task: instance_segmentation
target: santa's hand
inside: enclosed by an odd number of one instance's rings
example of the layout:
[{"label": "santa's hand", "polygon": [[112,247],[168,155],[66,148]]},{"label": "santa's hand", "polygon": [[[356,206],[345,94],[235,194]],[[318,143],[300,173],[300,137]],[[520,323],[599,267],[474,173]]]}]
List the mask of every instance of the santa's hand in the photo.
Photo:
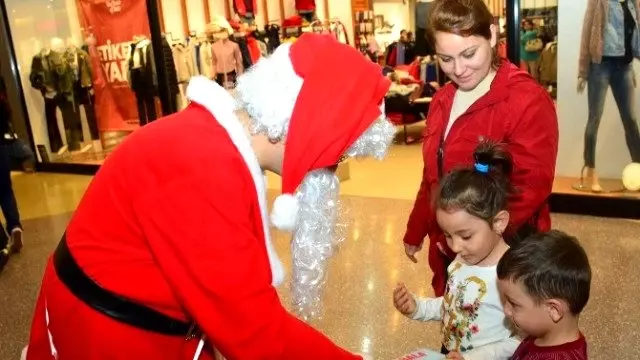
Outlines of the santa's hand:
[{"label": "santa's hand", "polygon": [[415,299],[413,295],[407,290],[406,286],[402,283],[398,283],[398,285],[394,291],[393,296],[394,306],[398,311],[407,316],[409,316],[415,313],[417,308],[417,304]]},{"label": "santa's hand", "polygon": [[446,359],[455,360],[464,360],[463,356],[458,352],[456,351],[454,351],[447,354]]},{"label": "santa's hand", "polygon": [[372,356],[369,354],[357,354],[355,355],[361,356],[363,360],[373,360],[373,356]]}]

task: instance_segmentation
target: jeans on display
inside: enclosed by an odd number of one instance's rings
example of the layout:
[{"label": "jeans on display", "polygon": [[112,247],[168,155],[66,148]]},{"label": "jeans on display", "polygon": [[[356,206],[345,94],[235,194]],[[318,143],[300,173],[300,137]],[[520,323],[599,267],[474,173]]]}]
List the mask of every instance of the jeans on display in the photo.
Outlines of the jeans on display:
[{"label": "jeans on display", "polygon": [[58,152],[63,145],[61,132],[58,125],[56,111],[58,107],[61,112],[68,146],[70,150],[79,150],[81,146],[82,128],[79,113],[78,104],[70,100],[65,95],[58,95],[53,98],[49,98],[45,97],[45,116],[50,146],[52,152]]},{"label": "jeans on display", "polygon": [[[19,211],[13,190],[10,172],[10,158],[7,144],[0,144],[0,206],[6,220],[6,231],[10,234],[13,229],[17,228],[21,228]],[[6,247],[7,236],[4,234],[5,228],[4,230],[0,224],[0,244],[1,248]]]},{"label": "jeans on display", "polygon": [[152,96],[143,96],[137,95],[137,102],[139,121],[140,126],[143,126],[157,119],[157,115],[155,105],[155,98]]},{"label": "jeans on display", "polygon": [[584,164],[590,168],[595,168],[596,146],[598,130],[603,113],[607,92],[610,86],[620,114],[625,134],[625,139],[633,162],[640,162],[640,135],[634,108],[634,90],[632,68],[631,64],[623,60],[604,58],[600,64],[591,63],[588,78],[588,102],[589,112],[584,138]]}]

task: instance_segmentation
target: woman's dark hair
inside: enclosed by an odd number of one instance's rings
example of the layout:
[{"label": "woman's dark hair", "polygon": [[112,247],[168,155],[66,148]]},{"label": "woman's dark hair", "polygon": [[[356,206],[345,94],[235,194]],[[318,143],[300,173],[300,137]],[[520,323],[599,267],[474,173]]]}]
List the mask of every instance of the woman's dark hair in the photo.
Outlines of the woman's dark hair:
[{"label": "woman's dark hair", "polygon": [[[435,32],[445,32],[455,34],[463,37],[474,36],[481,36],[488,40],[492,40],[491,27],[494,23],[494,17],[491,13],[484,0],[436,0],[429,18],[429,29],[428,33],[431,43],[435,45]],[[493,67],[497,69],[501,64],[501,60],[495,48],[493,50],[492,63]]]},{"label": "woman's dark hair", "polygon": [[474,163],[471,167],[457,169],[449,173],[441,180],[438,195],[436,199],[436,207],[445,210],[463,210],[472,215],[491,223],[498,213],[507,208],[507,199],[513,191],[510,180],[513,167],[512,158],[503,145],[484,140],[476,147],[473,155]]}]

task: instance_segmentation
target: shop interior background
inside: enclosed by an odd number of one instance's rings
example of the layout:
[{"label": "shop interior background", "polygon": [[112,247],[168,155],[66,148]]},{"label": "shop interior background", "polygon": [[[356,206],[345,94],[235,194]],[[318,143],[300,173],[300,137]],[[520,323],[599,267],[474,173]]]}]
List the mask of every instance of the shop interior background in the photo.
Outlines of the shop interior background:
[{"label": "shop interior background", "polygon": [[[535,13],[535,9],[556,8],[557,41],[562,43],[558,51],[557,105],[560,130],[560,143],[557,167],[556,192],[614,196],[635,196],[639,193],[623,192],[621,178],[623,169],[631,162],[616,104],[609,90],[598,135],[597,149],[597,171],[607,186],[606,192],[596,194],[583,187],[579,192],[583,165],[584,130],[587,119],[588,106],[586,91],[581,94],[577,92],[577,67],[583,21],[588,0],[563,1],[551,0],[520,0],[521,19]],[[34,143],[50,150],[43,95],[30,86],[30,71],[33,58],[53,37],[83,45],[84,30],[81,25],[76,0],[6,0],[5,5]],[[190,33],[203,34],[207,27],[204,0],[158,0],[162,10],[162,31],[174,38],[186,38]],[[92,137],[90,125],[83,110],[81,114],[82,141],[80,155],[48,153],[44,160],[42,149],[34,149],[39,161],[68,162],[87,164],[100,164],[109,151],[131,131],[100,132],[100,140]],[[420,19],[416,19],[416,4],[432,0],[372,0],[371,7],[375,16],[382,16],[390,28],[377,32],[376,39],[381,46],[397,40],[402,29],[415,32]],[[332,0],[318,0],[316,4],[316,16],[320,19],[335,19],[344,24],[350,44],[354,44],[354,5],[358,1]],[[294,0],[257,1],[258,11],[255,22],[259,30],[264,28],[265,23],[277,23],[296,14]],[[414,175],[422,165],[419,144],[408,145],[398,140],[388,166],[394,168],[393,162],[410,164],[411,174],[407,173],[407,188],[413,188],[419,177]],[[497,13],[496,20],[502,31],[505,20],[505,0],[486,0],[489,7]],[[223,0],[206,0],[210,17],[225,16],[227,9]],[[369,163],[350,165],[351,177],[356,179],[358,172],[370,174]],[[57,108],[57,123],[60,130],[66,127]],[[423,123],[409,130],[418,135]],[[636,113],[640,114],[640,102],[634,101]],[[266,9],[268,20],[262,16]],[[149,22],[146,17],[140,22]],[[403,130],[399,128],[399,138]]]}]

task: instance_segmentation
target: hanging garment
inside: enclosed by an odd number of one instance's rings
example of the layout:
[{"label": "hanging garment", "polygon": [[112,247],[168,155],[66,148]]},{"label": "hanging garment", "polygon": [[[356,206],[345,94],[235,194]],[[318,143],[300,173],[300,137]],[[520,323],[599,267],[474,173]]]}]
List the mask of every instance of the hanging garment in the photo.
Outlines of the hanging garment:
[{"label": "hanging garment", "polygon": [[542,52],[540,59],[540,81],[544,84],[557,83],[557,42],[553,42],[548,44]]},{"label": "hanging garment", "polygon": [[240,50],[240,52],[242,56],[242,65],[245,70],[250,68],[253,64],[253,63],[251,59],[251,55],[248,47],[246,38],[244,37],[232,37],[231,40],[236,43],[237,43]]},{"label": "hanging garment", "polygon": [[144,95],[155,96],[157,93],[157,87],[158,85],[156,67],[153,55],[152,46],[150,40],[144,40],[131,45],[131,55],[129,61],[129,80],[132,91],[137,95]]},{"label": "hanging garment", "polygon": [[200,45],[196,42],[195,38],[191,38],[189,42],[189,46],[191,53],[192,60],[191,60],[194,66],[194,69],[195,75],[200,75],[200,61],[199,63],[200,57],[199,58]]},{"label": "hanging garment", "polygon": [[268,41],[267,44],[268,48],[268,52],[271,53],[279,46],[280,46],[280,27],[277,25],[268,25],[264,27],[267,34]]},{"label": "hanging garment", "polygon": [[258,41],[258,45],[260,50],[260,53],[262,57],[265,57],[269,55],[267,44],[263,41]]},{"label": "hanging garment", "polygon": [[200,45],[199,57],[200,69],[200,73],[210,79],[212,79],[214,75],[213,67],[212,48],[210,42],[205,42]]},{"label": "hanging garment", "polygon": [[296,11],[309,11],[313,12],[317,9],[316,8],[315,0],[295,0],[295,7]]},{"label": "hanging garment", "polygon": [[177,95],[179,91],[178,86],[178,82],[176,69],[172,51],[170,46],[167,40],[163,37],[162,41],[163,59],[163,63],[166,77],[168,82],[169,88],[170,97],[169,108],[167,109],[168,113],[163,115],[168,115],[179,110],[176,103]]},{"label": "hanging garment", "polygon": [[238,14],[243,17],[247,17],[249,14],[249,17],[253,17],[256,15],[258,7],[257,8],[256,0],[234,0],[233,3],[234,11]]},{"label": "hanging garment", "polygon": [[173,55],[175,63],[175,66],[179,83],[188,82],[192,77],[196,75],[195,66],[193,60],[192,51],[191,47],[180,44],[173,47]]},{"label": "hanging garment", "polygon": [[258,44],[258,42],[254,37],[250,35],[246,37],[247,45],[247,47],[249,51],[250,57],[252,64],[253,64],[257,63],[260,58],[261,54],[260,48]]}]

